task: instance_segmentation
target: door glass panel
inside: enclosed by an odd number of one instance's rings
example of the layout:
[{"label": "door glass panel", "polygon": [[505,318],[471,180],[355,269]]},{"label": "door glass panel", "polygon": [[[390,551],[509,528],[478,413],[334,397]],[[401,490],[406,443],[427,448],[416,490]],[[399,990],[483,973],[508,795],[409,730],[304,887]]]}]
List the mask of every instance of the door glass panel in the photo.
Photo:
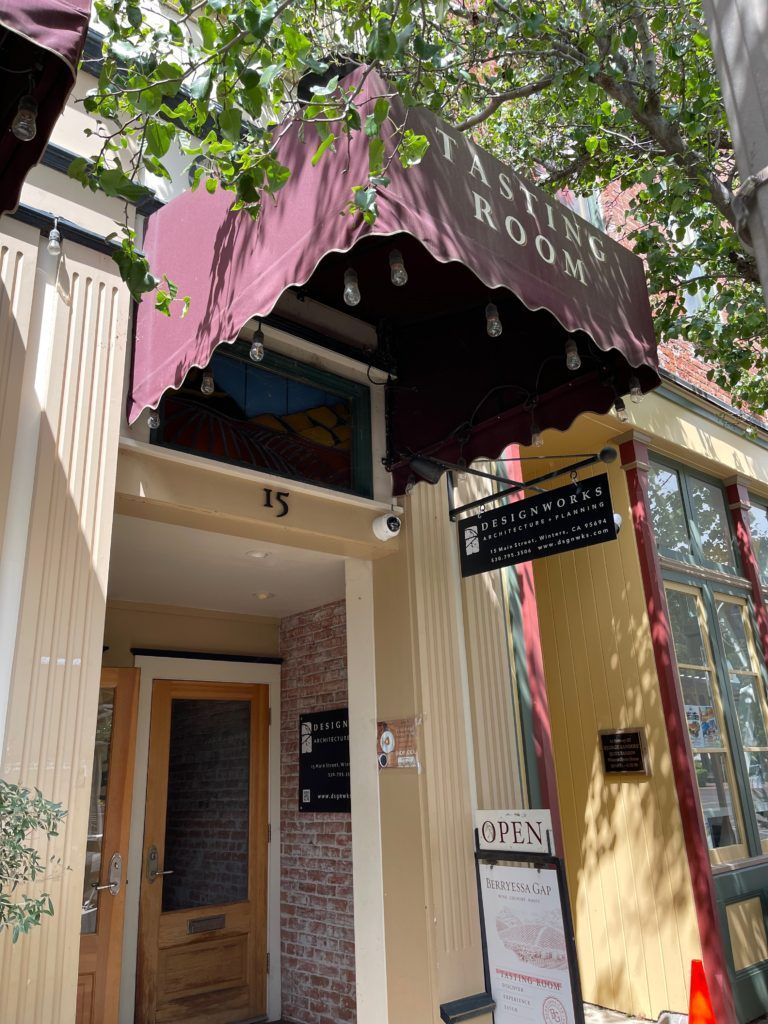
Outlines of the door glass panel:
[{"label": "door glass panel", "polygon": [[162,908],[163,912],[243,901],[248,898],[249,783],[250,769],[250,702],[239,700],[209,700],[175,699],[172,701],[165,842],[162,868],[174,872],[162,878],[163,890]]},{"label": "door glass panel", "polygon": [[678,555],[690,555],[690,544],[679,480],[676,472],[663,466],[652,464],[649,471],[649,505],[655,533],[660,548],[670,553]]},{"label": "door glass panel", "polygon": [[734,846],[742,843],[733,801],[726,754],[695,752],[693,758],[709,849]]},{"label": "door glass panel", "polygon": [[733,552],[724,499],[721,489],[717,486],[691,477],[689,481],[691,502],[701,543],[703,556],[706,560],[726,569],[734,570]]},{"label": "door glass panel", "polygon": [[755,677],[746,675],[731,675],[731,684],[742,740],[745,747],[768,747],[768,743],[762,709],[758,694]]},{"label": "door glass panel", "polygon": [[684,669],[679,672],[685,706],[688,728],[691,744],[694,749],[709,748],[722,748],[723,744],[711,686],[711,678],[709,672]]},{"label": "door glass panel", "polygon": [[759,506],[752,506],[749,510],[749,522],[752,545],[758,565],[761,579],[764,586],[768,587],[768,510]]},{"label": "door glass panel", "polygon": [[676,655],[679,663],[706,666],[706,659],[697,612],[696,601],[693,595],[675,590],[667,590],[667,598]]},{"label": "door glass panel", "polygon": [[109,759],[112,740],[115,688],[101,688],[99,694],[97,724],[88,825],[81,920],[81,934],[94,934],[98,929],[98,899],[100,895],[95,888],[100,884],[102,858],[104,857],[103,842],[109,768]]}]

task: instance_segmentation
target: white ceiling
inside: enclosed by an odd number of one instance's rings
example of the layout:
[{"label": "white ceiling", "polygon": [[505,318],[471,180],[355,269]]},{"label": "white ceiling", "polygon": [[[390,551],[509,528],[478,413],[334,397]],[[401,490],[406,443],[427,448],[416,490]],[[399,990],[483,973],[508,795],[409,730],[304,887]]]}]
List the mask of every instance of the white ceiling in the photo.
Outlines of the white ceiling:
[{"label": "white ceiling", "polygon": [[[171,605],[282,618],[344,597],[344,561],[340,557],[121,515],[116,515],[114,521],[108,592],[110,600]],[[259,560],[249,555],[252,550],[266,552],[268,557]],[[270,599],[261,600],[255,595],[264,592],[274,594]]]}]

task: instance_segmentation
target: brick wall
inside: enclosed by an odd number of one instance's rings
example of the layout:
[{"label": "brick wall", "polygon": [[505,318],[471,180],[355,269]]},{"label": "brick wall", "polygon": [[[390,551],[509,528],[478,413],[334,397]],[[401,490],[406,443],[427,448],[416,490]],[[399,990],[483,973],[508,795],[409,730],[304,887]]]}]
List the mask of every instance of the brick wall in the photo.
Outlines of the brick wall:
[{"label": "brick wall", "polygon": [[356,1019],[351,837],[351,815],[336,813],[318,814],[298,812],[298,766],[299,714],[347,705],[346,620],[343,600],[281,620],[280,649],[283,660],[281,692],[281,892],[282,1011],[284,1019],[302,1024],[352,1024]]}]

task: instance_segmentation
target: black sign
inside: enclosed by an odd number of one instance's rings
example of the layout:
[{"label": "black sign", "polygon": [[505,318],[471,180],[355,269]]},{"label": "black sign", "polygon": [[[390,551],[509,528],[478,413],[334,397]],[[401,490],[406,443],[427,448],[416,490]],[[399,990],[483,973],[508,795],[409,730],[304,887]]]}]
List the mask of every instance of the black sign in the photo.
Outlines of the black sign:
[{"label": "black sign", "polygon": [[627,728],[629,729],[603,730],[599,733],[604,772],[612,774],[649,774],[647,761],[644,729],[640,728]]},{"label": "black sign", "polygon": [[511,565],[615,539],[616,533],[607,474],[603,474],[525,499],[459,521],[460,552],[462,576],[466,577]]},{"label": "black sign", "polygon": [[348,708],[339,708],[300,716],[299,757],[299,811],[304,812],[351,812]]}]

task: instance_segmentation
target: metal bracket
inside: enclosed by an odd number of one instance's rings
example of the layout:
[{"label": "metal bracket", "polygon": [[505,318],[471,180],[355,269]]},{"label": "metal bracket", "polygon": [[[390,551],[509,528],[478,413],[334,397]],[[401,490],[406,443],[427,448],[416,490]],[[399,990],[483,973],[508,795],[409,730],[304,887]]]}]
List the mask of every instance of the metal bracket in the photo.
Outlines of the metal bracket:
[{"label": "metal bracket", "polygon": [[518,492],[528,490],[541,490],[537,485],[568,474],[572,476],[582,469],[600,462],[607,464],[614,462],[618,456],[617,450],[607,445],[598,453],[566,466],[523,483],[517,483],[513,486],[486,497],[480,498],[461,506],[449,509],[449,519],[455,523],[461,514],[476,508],[490,504]]}]

